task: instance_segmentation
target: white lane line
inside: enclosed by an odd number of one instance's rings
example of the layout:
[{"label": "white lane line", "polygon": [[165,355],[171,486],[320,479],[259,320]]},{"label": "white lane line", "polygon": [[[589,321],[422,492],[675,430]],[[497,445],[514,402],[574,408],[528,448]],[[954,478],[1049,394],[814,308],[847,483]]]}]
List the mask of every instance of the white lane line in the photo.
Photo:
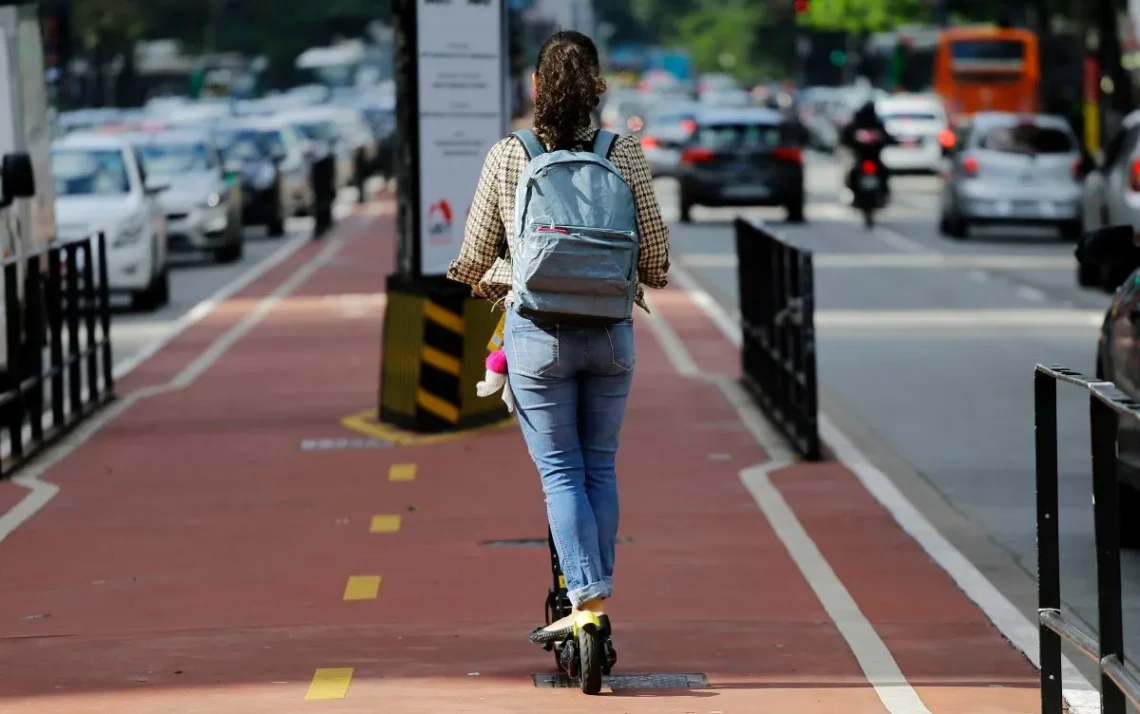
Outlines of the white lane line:
[{"label": "white lane line", "polygon": [[[888,476],[868,459],[824,412],[819,415],[821,435],[839,461],[852,471],[872,496],[889,512],[895,520],[954,581],[963,592],[975,603],[1002,634],[1039,669],[1039,627],[1027,617],[999,590],[994,586],[976,566],[939,532],[920,510],[911,503]],[[733,345],[739,347],[742,341],[741,326],[682,268],[673,264],[671,273],[678,283],[706,313]],[[1072,714],[1100,714],[1099,693],[1066,656],[1062,660],[1064,695]]]},{"label": "white lane line", "polygon": [[193,325],[200,321],[228,298],[247,287],[262,276],[285,261],[312,239],[303,233],[291,239],[266,259],[256,265],[197,304],[171,324],[164,334],[114,366],[113,374],[116,380],[123,378]]},{"label": "white lane line", "polygon": [[[270,295],[260,300],[251,313],[210,345],[207,350],[177,375],[167,384],[140,389],[118,400],[79,425],[73,432],[26,467],[23,473],[12,478],[12,482],[30,490],[23,499],[0,517],[0,543],[31,518],[59,493],[59,486],[40,479],[52,467],[96,435],[99,431],[141,400],[187,387],[268,314],[269,310],[295,289],[319,267],[322,261],[340,249],[346,240],[342,237],[331,239],[320,253],[296,271]],[[260,265],[250,269],[256,278],[240,277],[234,284],[243,282],[247,285],[268,269]],[[224,297],[214,302],[210,308],[199,314],[199,320],[220,304]],[[233,284],[215,294],[231,295],[242,288],[231,289]],[[180,329],[185,330],[194,322],[188,321]],[[164,338],[169,342],[175,335]]]},{"label": "white lane line", "polygon": [[[931,714],[906,678],[894,657],[782,495],[769,479],[771,473],[795,463],[795,459],[763,416],[739,386],[731,379],[720,377],[714,380],[757,443],[764,449],[770,461],[740,471],[741,480],[856,658],[868,682],[890,714]],[[694,359],[677,333],[665,318],[653,312],[650,316],[649,324],[660,346],[679,375],[689,378],[700,377]]]},{"label": "white lane line", "polygon": [[[972,279],[985,280],[986,276],[982,269],[1037,270],[1052,270],[1069,271],[1074,269],[1075,263],[1071,256],[1062,255],[969,254],[923,253],[845,253],[814,251],[812,264],[817,268],[852,269],[873,268],[936,269],[970,269],[968,274]],[[735,252],[715,253],[687,253],[677,256],[675,260],[685,266],[697,268],[734,268],[739,264]]]},{"label": "white lane line", "polygon": [[1022,285],[1017,287],[1015,291],[1018,296],[1029,301],[1036,302],[1044,302],[1047,300],[1047,296],[1045,292],[1037,288],[1026,285]]}]

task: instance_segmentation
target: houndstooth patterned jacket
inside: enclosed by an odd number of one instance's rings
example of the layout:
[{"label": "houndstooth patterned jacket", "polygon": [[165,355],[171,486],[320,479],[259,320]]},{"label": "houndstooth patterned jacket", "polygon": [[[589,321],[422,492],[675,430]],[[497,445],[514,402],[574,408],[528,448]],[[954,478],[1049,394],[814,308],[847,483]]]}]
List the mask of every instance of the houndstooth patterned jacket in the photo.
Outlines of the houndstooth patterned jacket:
[{"label": "houndstooth patterned jacket", "polygon": [[[513,224],[515,193],[519,178],[529,160],[521,141],[508,136],[494,145],[488,153],[467,220],[464,240],[458,257],[450,265],[447,275],[450,279],[473,286],[476,294],[496,302],[507,296],[511,286],[511,244],[516,238],[504,228]],[[661,215],[647,162],[636,137],[622,134],[614,143],[608,158],[617,167],[633,190],[636,199],[640,239],[637,304],[647,311],[642,286],[658,289],[666,286],[669,266],[669,230]],[[590,146],[596,133],[595,129],[584,127],[576,135],[585,148]]]}]

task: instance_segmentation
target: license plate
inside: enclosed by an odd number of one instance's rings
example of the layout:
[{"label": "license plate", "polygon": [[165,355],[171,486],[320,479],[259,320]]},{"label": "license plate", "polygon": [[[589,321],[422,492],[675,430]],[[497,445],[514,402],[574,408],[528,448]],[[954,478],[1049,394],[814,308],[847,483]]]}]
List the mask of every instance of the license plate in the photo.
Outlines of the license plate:
[{"label": "license plate", "polygon": [[736,198],[767,198],[771,193],[770,189],[765,186],[750,185],[748,186],[733,186],[725,187],[722,192],[725,197]]},{"label": "license plate", "polygon": [[1042,201],[1039,205],[1039,210],[1041,215],[1048,218],[1056,217],[1057,213],[1057,207],[1053,202],[1047,201]]},{"label": "license plate", "polygon": [[900,139],[900,145],[906,147],[916,147],[921,143],[919,139]]},{"label": "license plate", "polygon": [[994,206],[996,214],[1003,216],[1009,216],[1013,211],[1013,204],[1009,201],[997,201]]},{"label": "license plate", "polygon": [[879,185],[879,179],[875,176],[865,175],[860,177],[859,184],[861,189],[868,191],[873,191],[878,189]]}]

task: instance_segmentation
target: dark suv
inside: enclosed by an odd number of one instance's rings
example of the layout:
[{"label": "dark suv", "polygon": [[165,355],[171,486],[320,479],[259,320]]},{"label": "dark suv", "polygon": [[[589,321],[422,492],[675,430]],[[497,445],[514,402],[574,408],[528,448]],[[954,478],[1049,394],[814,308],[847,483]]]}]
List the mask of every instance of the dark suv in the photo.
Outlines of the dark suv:
[{"label": "dark suv", "polygon": [[683,149],[678,170],[681,220],[688,223],[693,205],[714,206],[784,206],[789,222],[803,222],[805,197],[803,159],[804,134],[795,123],[776,110],[757,108],[706,110],[697,114],[695,128]]}]

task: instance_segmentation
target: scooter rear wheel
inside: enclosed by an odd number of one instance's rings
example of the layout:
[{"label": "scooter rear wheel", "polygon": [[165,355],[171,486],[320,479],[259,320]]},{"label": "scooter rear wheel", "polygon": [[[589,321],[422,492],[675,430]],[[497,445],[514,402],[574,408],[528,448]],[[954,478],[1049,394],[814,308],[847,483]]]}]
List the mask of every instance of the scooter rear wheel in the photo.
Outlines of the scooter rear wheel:
[{"label": "scooter rear wheel", "polygon": [[599,694],[602,687],[603,669],[605,665],[605,656],[603,640],[594,625],[589,624],[580,628],[578,636],[578,646],[580,661],[580,677],[581,689],[584,694],[591,695]]}]

